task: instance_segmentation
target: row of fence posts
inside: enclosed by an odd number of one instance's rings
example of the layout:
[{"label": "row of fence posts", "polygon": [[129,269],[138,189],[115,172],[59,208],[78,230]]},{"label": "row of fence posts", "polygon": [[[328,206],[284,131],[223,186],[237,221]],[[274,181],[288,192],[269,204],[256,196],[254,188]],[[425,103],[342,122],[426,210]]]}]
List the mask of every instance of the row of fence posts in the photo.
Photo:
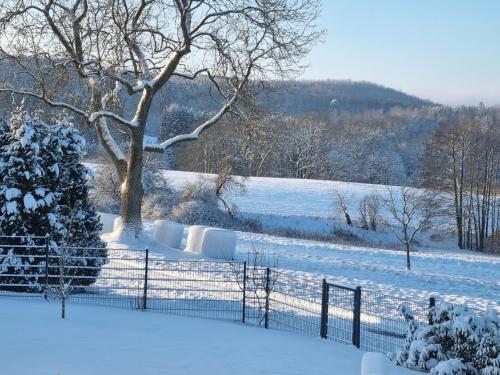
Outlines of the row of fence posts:
[{"label": "row of fence posts", "polygon": [[[346,290],[353,293],[353,313],[352,336],[352,344],[359,349],[361,342],[361,287],[351,288],[329,283],[323,278],[322,283],[321,308],[320,327],[320,337],[324,339],[328,339],[328,317],[330,286]],[[267,266],[265,274],[265,298],[264,327],[269,329],[270,298],[271,290],[271,269]],[[144,278],[143,284],[142,310],[147,310],[149,257],[149,249],[145,248],[145,255]],[[246,319],[246,314],[247,262],[243,262],[242,311],[242,322],[245,323]],[[45,286],[48,287],[49,271],[49,262],[50,236],[47,235],[45,241],[45,258],[46,262],[45,273]],[[434,307],[436,302],[434,296],[429,299],[429,308]],[[432,324],[432,318],[429,316],[429,324]]]},{"label": "row of fence posts", "polygon": [[[353,300],[352,337],[352,344],[358,348],[361,346],[361,287],[351,288],[339,285],[328,283],[325,278],[322,281],[321,308],[320,325],[320,336],[323,340],[328,338],[328,320],[329,306],[330,286],[352,292]],[[264,326],[265,328],[269,328],[270,295],[272,291],[270,289],[270,275],[271,271],[269,267],[266,268],[265,297]],[[242,322],[245,323],[246,317],[246,289],[247,267],[247,263],[245,260],[243,276]],[[429,309],[435,306],[436,301],[434,297],[429,297]],[[432,324],[432,318],[429,316],[429,324]]]}]

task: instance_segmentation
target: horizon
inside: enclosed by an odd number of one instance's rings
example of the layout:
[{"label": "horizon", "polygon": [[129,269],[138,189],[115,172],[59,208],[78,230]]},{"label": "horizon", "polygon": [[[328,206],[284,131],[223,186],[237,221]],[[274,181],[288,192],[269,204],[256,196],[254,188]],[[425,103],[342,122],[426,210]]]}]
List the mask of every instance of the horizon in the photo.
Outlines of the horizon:
[{"label": "horizon", "polygon": [[366,0],[323,0],[323,11],[318,23],[327,30],[324,42],[314,47],[304,62],[308,66],[298,80],[339,80],[364,81],[377,84],[441,104],[454,106],[461,105],[477,105],[481,102],[490,106],[500,104],[500,71],[496,66],[500,54],[494,47],[500,44],[500,25],[495,18],[500,12],[500,2],[492,0],[479,0],[475,2],[444,0],[438,2],[430,0],[412,1],[381,0],[377,2]]}]

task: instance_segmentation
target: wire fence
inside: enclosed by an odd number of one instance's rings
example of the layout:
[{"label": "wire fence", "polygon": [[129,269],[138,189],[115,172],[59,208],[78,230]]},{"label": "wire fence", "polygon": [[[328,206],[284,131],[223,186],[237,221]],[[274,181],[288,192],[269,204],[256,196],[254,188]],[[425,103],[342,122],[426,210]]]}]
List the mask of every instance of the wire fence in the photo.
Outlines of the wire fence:
[{"label": "wire fence", "polygon": [[412,301],[330,282],[319,278],[313,281],[304,281],[291,271],[274,269],[244,262],[232,262],[178,259],[168,259],[145,250],[58,247],[47,238],[0,238],[0,295],[21,298],[53,298],[53,291],[61,288],[68,291],[67,301],[73,303],[99,305],[164,312],[187,316],[231,320],[311,336],[318,336],[326,340],[352,345],[365,350],[384,352],[394,352],[405,344],[406,323],[400,312],[402,306],[408,308],[419,322],[428,323],[428,312],[436,300]]}]

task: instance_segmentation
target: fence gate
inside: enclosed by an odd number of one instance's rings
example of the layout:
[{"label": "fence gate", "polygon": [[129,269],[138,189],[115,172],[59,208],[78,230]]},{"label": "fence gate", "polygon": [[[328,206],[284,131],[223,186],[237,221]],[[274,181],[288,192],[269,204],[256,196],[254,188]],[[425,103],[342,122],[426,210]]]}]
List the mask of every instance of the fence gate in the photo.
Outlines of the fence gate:
[{"label": "fence gate", "polygon": [[345,286],[329,283],[323,280],[322,291],[322,308],[320,336],[325,339],[347,344],[351,344],[359,348],[361,343],[360,338],[361,328],[360,330],[361,314],[361,287],[351,288]]}]

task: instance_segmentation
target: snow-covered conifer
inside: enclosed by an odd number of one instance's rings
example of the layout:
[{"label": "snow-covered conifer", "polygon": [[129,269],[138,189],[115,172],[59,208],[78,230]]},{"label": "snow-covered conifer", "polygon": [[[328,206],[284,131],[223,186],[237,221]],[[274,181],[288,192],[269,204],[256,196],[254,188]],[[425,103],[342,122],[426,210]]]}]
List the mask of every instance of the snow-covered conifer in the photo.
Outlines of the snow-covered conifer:
[{"label": "snow-covered conifer", "polygon": [[[67,123],[59,122],[49,126],[37,117],[32,117],[20,110],[16,110],[12,115],[7,133],[8,141],[3,147],[0,157],[0,232],[5,236],[27,236],[22,238],[9,238],[9,245],[23,244],[27,247],[18,248],[6,246],[1,247],[0,270],[0,280],[2,284],[17,284],[9,289],[22,290],[39,290],[43,287],[41,278],[45,275],[45,248],[35,246],[35,236],[51,236],[49,266],[57,263],[58,250],[64,238],[69,238],[71,242],[72,263],[87,267],[73,270],[72,275],[93,276],[98,274],[105,257],[104,243],[99,239],[100,224],[96,213],[88,199],[87,170],[80,162],[84,144],[83,138]],[[89,284],[93,282],[93,277],[88,279],[77,279],[77,284]],[[50,276],[57,272],[58,267],[48,267]],[[67,228],[70,213],[73,217],[71,230]],[[50,277],[49,282],[56,279]]]},{"label": "snow-covered conifer", "polygon": [[495,310],[487,310],[483,316],[477,314],[471,309],[461,306],[443,303],[431,309],[429,318],[432,324],[428,325],[418,324],[411,314],[405,309],[401,312],[408,323],[408,329],[405,348],[396,353],[392,358],[395,363],[412,369],[429,371],[434,375],[500,375],[500,321]]}]

